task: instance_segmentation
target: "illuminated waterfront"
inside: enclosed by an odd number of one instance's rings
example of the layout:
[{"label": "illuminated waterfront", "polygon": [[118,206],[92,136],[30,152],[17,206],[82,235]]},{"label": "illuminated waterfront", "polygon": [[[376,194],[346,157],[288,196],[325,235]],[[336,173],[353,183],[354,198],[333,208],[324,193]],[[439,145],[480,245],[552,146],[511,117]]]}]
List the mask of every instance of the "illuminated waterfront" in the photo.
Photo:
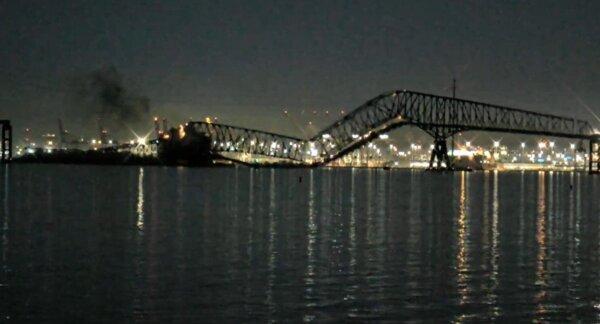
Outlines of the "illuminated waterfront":
[{"label": "illuminated waterfront", "polygon": [[[586,169],[589,157],[582,141],[563,142],[558,145],[555,141],[542,138],[535,141],[523,141],[516,145],[509,146],[496,139],[481,145],[475,145],[472,141],[462,139],[456,142],[456,148],[452,147],[448,153],[456,167],[463,168],[494,170],[543,170],[566,171]],[[404,142],[400,136],[391,137],[387,134],[382,134],[376,139],[327,164],[332,167],[409,168],[424,169],[429,167],[433,145],[427,145],[425,141],[414,142],[404,146],[397,142]],[[289,161],[271,156],[279,144],[275,141],[250,144],[270,148],[264,155],[235,152],[235,146],[231,141],[223,142],[214,141],[214,145],[225,150],[219,154],[230,160],[259,165],[270,165]],[[121,152],[139,157],[157,157],[157,147],[145,136],[120,145],[110,140],[103,144],[92,138],[88,151]],[[30,157],[44,153],[49,157],[79,151],[71,145],[56,145],[53,134],[48,134],[52,139],[43,142],[41,148],[33,142],[26,145],[16,145],[16,157]],[[314,148],[306,154],[317,156],[321,153]],[[178,132],[182,132],[184,126],[180,125]],[[329,140],[329,134],[323,135]]]},{"label": "illuminated waterfront", "polygon": [[418,171],[351,169],[296,169],[113,167],[3,164],[0,191],[2,234],[0,287],[3,297],[0,311],[3,319],[41,321],[67,319],[195,322],[225,320],[232,322],[326,320],[417,320],[432,321],[513,320],[600,321],[600,219],[600,178],[581,173],[557,172],[483,172],[429,173]]}]

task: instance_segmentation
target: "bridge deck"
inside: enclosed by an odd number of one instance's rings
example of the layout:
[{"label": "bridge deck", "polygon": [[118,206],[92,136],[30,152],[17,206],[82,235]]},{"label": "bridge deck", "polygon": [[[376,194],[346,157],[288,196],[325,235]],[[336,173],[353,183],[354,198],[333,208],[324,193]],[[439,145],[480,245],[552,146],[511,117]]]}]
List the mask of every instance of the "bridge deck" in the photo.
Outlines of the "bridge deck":
[{"label": "bridge deck", "polygon": [[468,100],[435,95],[412,91],[399,90],[382,94],[368,101],[342,118],[336,121],[309,139],[303,139],[234,126],[201,122],[193,122],[196,131],[207,134],[213,141],[213,149],[220,151],[236,152],[261,155],[292,160],[311,165],[321,165],[338,158],[374,139],[377,135],[405,125],[413,125],[422,129],[435,138],[445,138],[455,133],[475,130],[583,139],[592,140],[599,136],[587,121],[566,117]]}]

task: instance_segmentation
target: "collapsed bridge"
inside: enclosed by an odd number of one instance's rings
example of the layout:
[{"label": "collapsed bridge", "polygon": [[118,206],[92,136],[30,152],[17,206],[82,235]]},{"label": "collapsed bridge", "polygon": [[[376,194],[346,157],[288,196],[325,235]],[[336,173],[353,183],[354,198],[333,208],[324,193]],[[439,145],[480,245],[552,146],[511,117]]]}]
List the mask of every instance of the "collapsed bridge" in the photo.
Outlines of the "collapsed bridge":
[{"label": "collapsed bridge", "polygon": [[589,172],[600,172],[600,136],[587,121],[468,100],[404,90],[398,90],[382,94],[370,100],[324,129],[310,139],[303,139],[245,128],[205,122],[190,122],[190,127],[196,132],[201,133],[210,138],[213,150],[217,152],[234,152],[278,158],[309,166],[320,166],[339,158],[375,139],[381,134],[402,126],[411,125],[423,130],[433,138],[434,144],[430,161],[430,168],[451,168],[446,141],[456,133],[470,131],[485,131],[548,136],[589,140]]}]

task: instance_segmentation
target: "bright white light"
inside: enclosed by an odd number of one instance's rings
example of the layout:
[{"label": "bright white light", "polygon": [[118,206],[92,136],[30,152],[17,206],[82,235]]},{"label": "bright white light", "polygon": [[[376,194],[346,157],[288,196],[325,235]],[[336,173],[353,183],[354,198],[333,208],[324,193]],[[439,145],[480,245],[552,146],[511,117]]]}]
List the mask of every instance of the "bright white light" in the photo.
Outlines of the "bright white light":
[{"label": "bright white light", "polygon": [[96,144],[96,140],[94,139],[93,138],[91,142],[93,143],[91,144]]},{"label": "bright white light", "polygon": [[457,157],[469,157],[473,156],[473,152],[468,150],[455,149],[452,154],[451,152],[450,154]]},{"label": "bright white light", "polygon": [[572,144],[571,142],[570,147],[573,151],[574,150],[576,146],[573,142]]},{"label": "bright white light", "polygon": [[471,142],[469,141],[468,141],[465,143],[466,147],[470,147],[471,146]]},{"label": "bright white light", "polygon": [[555,144],[554,142],[550,142],[549,144],[550,148],[554,148]]},{"label": "bright white light", "polygon": [[381,134],[380,133],[379,138],[384,140],[389,138],[389,135],[387,134]]},{"label": "bright white light", "polygon": [[331,135],[329,134],[323,134],[322,137],[324,139],[330,139],[331,137]]},{"label": "bright white light", "polygon": [[351,135],[353,139],[356,139],[360,137],[358,134],[353,134]]},{"label": "bright white light", "polygon": [[114,141],[110,140],[107,142],[112,145],[114,143],[112,142]]},{"label": "bright white light", "polygon": [[526,147],[526,143],[522,142],[521,144],[521,148],[525,148]]},{"label": "bright white light", "polygon": [[546,143],[544,142],[539,142],[538,145],[539,148],[542,149],[546,148]]},{"label": "bright white light", "polygon": [[500,146],[500,142],[498,141],[494,141],[493,144],[494,147],[497,148]]}]

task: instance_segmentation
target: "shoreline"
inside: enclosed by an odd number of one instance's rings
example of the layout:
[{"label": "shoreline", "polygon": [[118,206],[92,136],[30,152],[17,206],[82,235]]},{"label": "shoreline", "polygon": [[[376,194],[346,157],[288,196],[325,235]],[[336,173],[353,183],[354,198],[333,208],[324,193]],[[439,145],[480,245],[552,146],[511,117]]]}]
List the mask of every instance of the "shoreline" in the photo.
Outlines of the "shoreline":
[{"label": "shoreline", "polygon": [[239,163],[229,160],[226,162],[213,162],[206,164],[172,163],[165,163],[154,157],[135,157],[137,158],[125,161],[97,160],[78,161],[72,160],[51,160],[27,159],[19,158],[15,159],[5,164],[16,164],[67,165],[117,166],[147,166],[170,167],[210,168],[230,168],[240,166],[256,169],[313,169],[317,168],[324,169],[358,169],[391,171],[421,171],[433,173],[475,172],[501,172],[505,173],[514,172],[565,172],[588,173],[587,170],[581,169],[576,170],[539,168],[540,169],[491,169],[469,170],[430,170],[423,168],[399,167],[393,167],[389,168],[385,167],[349,166],[328,166],[314,167],[303,165],[271,164],[258,165],[243,163]]}]

